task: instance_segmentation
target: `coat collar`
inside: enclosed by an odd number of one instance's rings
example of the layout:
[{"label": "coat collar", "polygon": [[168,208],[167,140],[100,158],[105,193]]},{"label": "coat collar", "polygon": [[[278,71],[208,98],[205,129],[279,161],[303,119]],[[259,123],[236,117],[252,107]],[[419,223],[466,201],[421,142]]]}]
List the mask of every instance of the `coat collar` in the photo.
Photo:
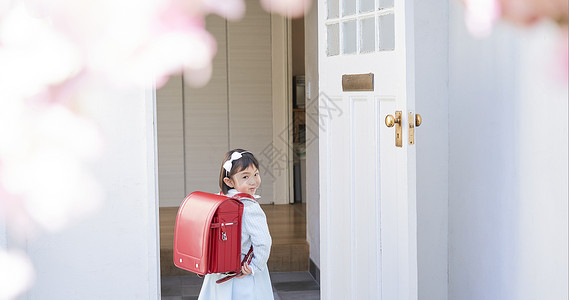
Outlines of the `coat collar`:
[{"label": "coat collar", "polygon": [[[226,196],[231,197],[232,197],[237,194],[239,194],[239,192],[235,189],[230,189],[226,195]],[[255,201],[256,200],[258,199],[262,196],[257,195],[253,195]],[[250,199],[249,197],[248,199]],[[251,200],[253,200],[252,198]]]}]

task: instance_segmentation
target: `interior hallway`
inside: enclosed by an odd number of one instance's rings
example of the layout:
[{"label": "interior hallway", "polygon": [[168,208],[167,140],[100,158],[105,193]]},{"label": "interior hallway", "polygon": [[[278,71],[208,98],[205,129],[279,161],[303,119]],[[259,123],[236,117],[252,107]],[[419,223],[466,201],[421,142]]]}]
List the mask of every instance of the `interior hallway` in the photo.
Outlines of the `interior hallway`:
[{"label": "interior hallway", "polygon": [[[266,215],[269,228],[273,241],[268,267],[271,273],[275,295],[275,299],[319,299],[319,285],[308,272],[309,264],[309,248],[306,239],[306,203],[296,203],[296,204],[274,205],[261,205]],[[192,273],[175,267],[173,263],[173,240],[175,221],[178,207],[160,207],[160,252],[162,287],[162,299],[196,299],[201,285],[201,280]]]}]

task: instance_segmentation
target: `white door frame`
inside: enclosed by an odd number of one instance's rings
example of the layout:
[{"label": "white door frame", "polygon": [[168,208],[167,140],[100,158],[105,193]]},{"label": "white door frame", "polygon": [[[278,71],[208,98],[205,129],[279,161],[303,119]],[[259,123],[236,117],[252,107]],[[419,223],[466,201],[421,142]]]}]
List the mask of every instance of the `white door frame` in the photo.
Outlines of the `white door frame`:
[{"label": "white door frame", "polygon": [[[145,102],[147,118],[147,138],[146,142],[148,154],[147,155],[147,176],[148,198],[154,201],[148,207],[149,229],[148,246],[148,264],[150,269],[148,270],[149,290],[149,295],[156,294],[156,299],[160,299],[161,293],[160,266],[160,245],[159,198],[158,165],[158,145],[156,95],[156,89],[154,84],[152,88],[145,91]],[[154,221],[154,226],[151,225]]]}]

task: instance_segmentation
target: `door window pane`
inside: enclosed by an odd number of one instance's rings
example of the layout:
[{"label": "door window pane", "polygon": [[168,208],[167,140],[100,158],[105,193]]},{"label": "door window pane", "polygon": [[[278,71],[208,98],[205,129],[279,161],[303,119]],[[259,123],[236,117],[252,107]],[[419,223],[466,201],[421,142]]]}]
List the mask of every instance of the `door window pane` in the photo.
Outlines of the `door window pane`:
[{"label": "door window pane", "polygon": [[342,29],[343,31],[343,53],[345,54],[349,54],[356,53],[357,48],[356,37],[357,37],[356,30],[357,30],[356,25],[356,21],[354,20],[352,21],[344,22],[342,23],[343,27]]},{"label": "door window pane", "polygon": [[336,23],[335,24],[327,25],[327,52],[328,56],[332,56],[340,54],[339,53],[339,25],[340,24]]},{"label": "door window pane", "polygon": [[339,0],[328,0],[327,3],[328,10],[328,14],[327,19],[339,18]]},{"label": "door window pane", "polygon": [[356,12],[356,0],[342,0],[343,8],[343,16],[354,15]]},{"label": "door window pane", "polygon": [[379,2],[378,9],[391,8],[393,7],[393,0],[379,0]]},{"label": "door window pane", "polygon": [[395,42],[394,19],[394,14],[386,14],[388,15],[379,16],[378,20],[379,30],[379,50],[395,50]]},{"label": "door window pane", "polygon": [[394,0],[325,0],[328,16],[328,21],[326,21],[327,39],[326,51],[328,56],[333,56],[346,54],[371,53],[377,51],[389,51],[395,49],[395,30],[393,6],[394,6]]},{"label": "door window pane", "polygon": [[375,17],[371,17],[367,18],[361,20],[360,26],[361,30],[360,43],[360,52],[362,53],[367,52],[371,52],[375,51]]},{"label": "door window pane", "polygon": [[374,0],[359,0],[359,12],[363,13],[364,12],[369,12],[374,10]]}]

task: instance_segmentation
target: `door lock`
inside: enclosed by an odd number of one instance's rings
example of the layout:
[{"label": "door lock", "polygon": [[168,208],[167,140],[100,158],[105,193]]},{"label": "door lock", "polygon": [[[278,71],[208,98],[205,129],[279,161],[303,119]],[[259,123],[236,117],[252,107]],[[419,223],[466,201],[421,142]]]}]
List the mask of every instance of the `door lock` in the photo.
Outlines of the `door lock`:
[{"label": "door lock", "polygon": [[[402,147],[402,111],[395,111],[395,117],[392,115],[387,115],[385,119],[385,123],[387,127],[395,127],[395,143],[396,147]],[[408,124],[409,134],[409,145],[414,145],[414,131],[415,127],[419,127],[422,123],[422,118],[420,114],[415,114],[414,117],[412,112],[409,112]]]},{"label": "door lock", "polygon": [[409,112],[409,119],[408,117],[409,123],[409,145],[413,145],[415,143],[414,140],[414,128],[420,126],[422,122],[422,116],[421,118],[420,114],[415,114],[415,116],[413,119],[413,113],[411,112]]},{"label": "door lock", "polygon": [[385,123],[387,127],[393,127],[395,124],[395,141],[396,147],[402,147],[402,111],[396,111],[395,113],[395,117],[392,115],[387,115],[385,119]]}]

